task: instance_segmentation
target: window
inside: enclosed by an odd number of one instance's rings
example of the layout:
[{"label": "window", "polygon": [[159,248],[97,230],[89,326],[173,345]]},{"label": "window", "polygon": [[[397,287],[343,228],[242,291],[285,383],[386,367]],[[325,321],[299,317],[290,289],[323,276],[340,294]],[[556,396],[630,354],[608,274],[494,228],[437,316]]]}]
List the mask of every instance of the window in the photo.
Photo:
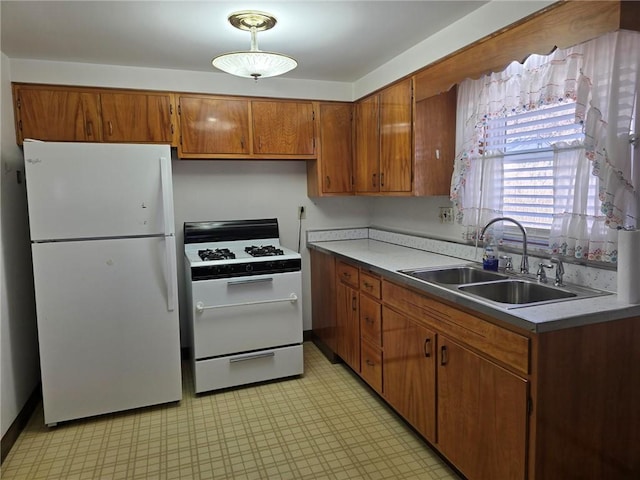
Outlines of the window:
[{"label": "window", "polygon": [[[557,205],[567,205],[568,196],[574,195],[573,188],[574,176],[558,174],[558,170],[554,168],[554,152],[558,149],[583,149],[584,134],[582,125],[575,122],[575,101],[567,100],[532,110],[492,119],[487,122],[485,134],[485,144],[488,151],[503,155],[503,215],[517,220],[525,226],[535,243],[545,244],[548,239]],[[596,216],[598,207],[597,177],[591,175],[588,196],[588,214]],[[512,227],[505,225],[505,241],[521,241],[520,232]]]}]

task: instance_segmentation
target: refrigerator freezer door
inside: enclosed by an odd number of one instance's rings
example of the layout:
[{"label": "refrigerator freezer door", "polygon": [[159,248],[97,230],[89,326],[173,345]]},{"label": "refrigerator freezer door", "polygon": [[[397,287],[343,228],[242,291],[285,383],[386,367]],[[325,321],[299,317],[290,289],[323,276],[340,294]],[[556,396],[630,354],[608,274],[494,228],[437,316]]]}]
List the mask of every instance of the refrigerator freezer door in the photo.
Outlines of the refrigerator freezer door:
[{"label": "refrigerator freezer door", "polygon": [[173,237],[145,238],[40,243],[32,244],[45,424],[173,401],[181,400],[181,372],[178,309],[168,310],[168,292],[176,292],[176,275],[167,276],[166,247]]},{"label": "refrigerator freezer door", "polygon": [[150,235],[168,235],[174,233],[172,197],[170,146],[163,145],[100,144],[45,142],[24,142],[25,166],[31,235],[32,241]]}]

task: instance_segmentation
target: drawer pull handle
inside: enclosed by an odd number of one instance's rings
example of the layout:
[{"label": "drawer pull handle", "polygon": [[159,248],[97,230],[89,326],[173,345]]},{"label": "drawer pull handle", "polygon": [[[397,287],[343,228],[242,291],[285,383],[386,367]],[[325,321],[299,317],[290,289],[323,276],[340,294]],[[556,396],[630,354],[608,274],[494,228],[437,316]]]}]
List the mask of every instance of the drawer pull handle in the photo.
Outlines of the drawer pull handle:
[{"label": "drawer pull handle", "polygon": [[365,288],[369,289],[370,291],[373,287],[373,284],[371,284],[365,281],[364,284]]},{"label": "drawer pull handle", "polygon": [[431,338],[426,338],[424,342],[424,354],[426,358],[430,358],[432,353]]},{"label": "drawer pull handle", "polygon": [[441,349],[441,363],[439,363],[443,366],[447,364],[448,362],[447,346],[442,346]]},{"label": "drawer pull handle", "polygon": [[375,365],[375,363],[368,359],[366,359],[366,364],[371,367],[374,367]]},{"label": "drawer pull handle", "polygon": [[352,310],[355,311],[357,310],[357,300],[356,296],[353,296],[352,299]]},{"label": "drawer pull handle", "polygon": [[254,354],[249,354],[241,356],[237,356],[229,359],[229,363],[235,363],[250,360],[273,357],[275,356],[275,352],[271,351],[271,352],[258,353]]},{"label": "drawer pull handle", "polygon": [[367,316],[365,318],[366,323],[374,325],[372,324],[374,324],[374,320],[371,318]]},{"label": "drawer pull handle", "polygon": [[351,278],[351,274],[348,272],[343,272],[343,276],[346,278]]}]

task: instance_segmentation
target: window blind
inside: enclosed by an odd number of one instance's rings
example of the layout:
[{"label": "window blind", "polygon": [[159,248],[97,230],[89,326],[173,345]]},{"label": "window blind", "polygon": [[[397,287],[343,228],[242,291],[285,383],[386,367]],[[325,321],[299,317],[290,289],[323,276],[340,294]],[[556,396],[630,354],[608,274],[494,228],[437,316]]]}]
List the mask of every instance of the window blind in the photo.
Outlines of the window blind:
[{"label": "window blind", "polygon": [[[515,218],[534,234],[544,237],[548,237],[554,213],[554,187],[556,203],[558,199],[558,194],[567,196],[572,194],[572,188],[557,188],[562,185],[572,186],[571,179],[554,178],[554,148],[582,148],[583,133],[582,124],[575,124],[575,114],[576,104],[572,100],[488,120],[486,127],[485,142],[487,155],[503,155],[504,216]],[[509,228],[505,224],[505,232],[508,236]],[[596,194],[594,177],[593,195]]]}]

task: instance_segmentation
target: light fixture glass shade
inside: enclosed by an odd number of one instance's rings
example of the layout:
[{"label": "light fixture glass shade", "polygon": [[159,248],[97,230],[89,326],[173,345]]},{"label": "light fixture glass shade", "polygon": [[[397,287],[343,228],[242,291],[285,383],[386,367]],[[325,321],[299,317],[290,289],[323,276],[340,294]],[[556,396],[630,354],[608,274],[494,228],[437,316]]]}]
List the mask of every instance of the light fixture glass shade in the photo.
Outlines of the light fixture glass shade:
[{"label": "light fixture glass shade", "polygon": [[212,61],[213,66],[227,73],[241,77],[258,79],[281,75],[297,67],[297,61],[290,57],[282,54],[256,50],[232,52],[215,57]]}]

